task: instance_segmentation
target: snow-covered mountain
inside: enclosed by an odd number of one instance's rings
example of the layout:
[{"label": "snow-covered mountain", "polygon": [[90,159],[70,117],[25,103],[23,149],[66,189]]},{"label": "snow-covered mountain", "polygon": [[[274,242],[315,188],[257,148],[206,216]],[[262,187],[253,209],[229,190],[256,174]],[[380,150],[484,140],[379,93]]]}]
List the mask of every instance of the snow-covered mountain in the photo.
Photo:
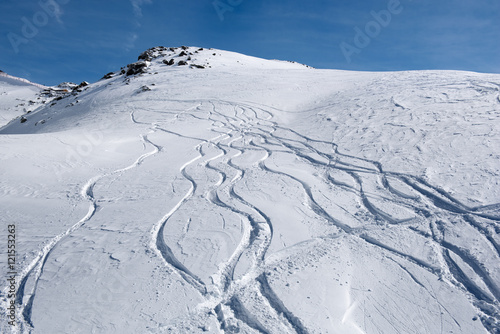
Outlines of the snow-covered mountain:
[{"label": "snow-covered mountain", "polygon": [[49,101],[64,95],[77,85],[72,83],[66,82],[54,87],[49,87],[31,82],[25,79],[12,76],[0,70],[0,94],[2,103],[0,108],[0,126],[6,125],[9,121],[13,120],[25,122],[26,118],[25,116]]},{"label": "snow-covered mountain", "polygon": [[[0,129],[0,200],[3,235],[12,234],[7,227],[15,224],[16,264],[8,268],[7,236],[0,250],[0,275],[5,278],[14,269],[15,281],[1,280],[1,331],[29,333],[489,333],[500,332],[500,184],[500,75],[453,71],[359,72],[314,69],[298,63],[259,59],[225,51],[192,47],[170,48],[156,47],[141,54],[137,62],[104,76],[99,82],[49,88],[53,97],[20,116],[13,81],[0,76],[0,113],[4,119],[18,116]],[[22,100],[35,99],[46,88],[23,83]],[[11,285],[16,290],[14,327],[10,322]]]},{"label": "snow-covered mountain", "polygon": [[41,102],[40,92],[46,87],[32,83],[27,80],[11,76],[0,70],[0,95],[1,99],[0,126],[7,124],[12,119],[34,110]]}]

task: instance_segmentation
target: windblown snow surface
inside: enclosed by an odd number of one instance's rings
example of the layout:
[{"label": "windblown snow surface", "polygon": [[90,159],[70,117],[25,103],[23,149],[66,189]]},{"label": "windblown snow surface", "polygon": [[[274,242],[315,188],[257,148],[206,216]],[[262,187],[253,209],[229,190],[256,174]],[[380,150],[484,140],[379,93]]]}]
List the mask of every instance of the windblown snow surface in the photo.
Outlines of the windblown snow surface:
[{"label": "windblown snow surface", "polygon": [[[7,238],[3,237],[0,260],[2,314],[1,333],[192,333],[500,333],[500,184],[500,75],[452,71],[419,71],[374,73],[314,69],[294,63],[259,59],[224,51],[192,48],[155,48],[142,55],[142,64],[132,65],[31,111],[22,124],[18,118],[0,129],[0,192],[2,235],[6,236],[8,224],[16,224],[17,271],[16,326],[7,325]],[[0,94],[1,113],[11,99]]]},{"label": "windblown snow surface", "polygon": [[25,113],[33,111],[42,101],[46,101],[40,95],[41,90],[47,87],[29,82],[28,80],[11,76],[1,71],[0,72],[0,126],[4,126],[6,124],[12,119]]}]

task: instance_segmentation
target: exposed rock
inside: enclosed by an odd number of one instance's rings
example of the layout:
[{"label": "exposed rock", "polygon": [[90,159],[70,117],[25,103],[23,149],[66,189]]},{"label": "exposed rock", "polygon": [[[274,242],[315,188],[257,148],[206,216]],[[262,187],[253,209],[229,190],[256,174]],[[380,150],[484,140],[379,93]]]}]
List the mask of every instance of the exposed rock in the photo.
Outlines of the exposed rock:
[{"label": "exposed rock", "polygon": [[163,63],[169,66],[174,65],[175,62],[174,59],[170,59],[170,60],[165,59],[164,58]]},{"label": "exposed rock", "polygon": [[163,46],[158,46],[149,49],[145,51],[139,55],[138,60],[140,60],[151,61],[151,60],[161,56],[165,54],[163,53],[169,50],[169,49]]},{"label": "exposed rock", "polygon": [[81,88],[85,87],[89,85],[89,83],[85,81],[82,82],[77,86],[74,88]]},{"label": "exposed rock", "polygon": [[147,65],[148,66],[146,62],[139,61],[141,62],[138,62],[130,64],[127,65],[127,70],[126,74],[127,76],[134,75],[144,73],[146,72]]},{"label": "exposed rock", "polygon": [[179,55],[179,57],[185,56],[188,54],[184,51],[182,51]]},{"label": "exposed rock", "polygon": [[180,66],[187,65],[188,63],[186,61],[182,60],[178,62],[179,67]]},{"label": "exposed rock", "polygon": [[151,54],[151,52],[152,51],[149,50],[145,51],[138,56],[138,60],[140,60],[151,61],[153,58]]},{"label": "exposed rock", "polygon": [[73,92],[78,91],[76,92],[81,92],[82,90],[80,89],[89,85],[89,83],[85,81],[84,81],[77,86],[73,88]]},{"label": "exposed rock", "polygon": [[206,67],[204,66],[195,64],[191,64],[190,66],[196,68],[203,69]]},{"label": "exposed rock", "polygon": [[58,88],[64,90],[70,90],[78,86],[77,85],[77,84],[70,82],[63,82],[56,86]]},{"label": "exposed rock", "polygon": [[112,78],[112,77],[114,73],[115,72],[110,72],[108,73],[101,78],[100,80],[104,80]]}]

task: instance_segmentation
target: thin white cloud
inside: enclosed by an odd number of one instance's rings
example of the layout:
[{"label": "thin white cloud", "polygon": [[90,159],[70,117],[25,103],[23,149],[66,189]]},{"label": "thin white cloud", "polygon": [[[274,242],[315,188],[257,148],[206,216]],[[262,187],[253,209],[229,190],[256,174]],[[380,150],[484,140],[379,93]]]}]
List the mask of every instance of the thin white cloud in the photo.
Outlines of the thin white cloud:
[{"label": "thin white cloud", "polygon": [[146,4],[151,4],[152,2],[152,0],[130,0],[131,5],[132,4],[134,12],[135,17],[137,18],[141,18],[142,16],[142,6]]},{"label": "thin white cloud", "polygon": [[[129,0],[133,8],[133,10],[135,18],[135,23],[136,29],[140,27],[141,25],[140,20],[143,16],[142,11],[142,6],[149,4],[152,4],[153,0]],[[124,48],[127,52],[133,49],[138,38],[138,34],[135,32],[131,32],[133,33],[130,33],[124,45]]]},{"label": "thin white cloud", "polygon": [[62,17],[64,13],[61,7],[62,6],[59,6],[55,8],[54,13],[56,19],[58,23],[63,24],[63,22],[61,18]]},{"label": "thin white cloud", "polygon": [[128,37],[127,41],[125,42],[124,47],[127,52],[131,50],[135,47],[135,42],[137,41],[138,37],[139,36],[135,33],[131,33]]}]

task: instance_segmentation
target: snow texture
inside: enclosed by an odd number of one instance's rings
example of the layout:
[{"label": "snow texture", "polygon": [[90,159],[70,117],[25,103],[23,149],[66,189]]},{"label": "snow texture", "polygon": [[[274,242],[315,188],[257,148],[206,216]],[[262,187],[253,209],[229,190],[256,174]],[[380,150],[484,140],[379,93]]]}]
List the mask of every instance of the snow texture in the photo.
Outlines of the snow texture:
[{"label": "snow texture", "polygon": [[[2,226],[17,224],[17,326],[7,325],[6,247],[0,247],[1,333],[381,333],[498,333],[500,329],[500,186],[500,75],[452,71],[360,72],[315,69],[296,63],[259,59],[225,51],[191,47],[173,48],[157,47],[142,53],[137,63],[107,75],[97,83],[54,87],[53,91],[1,74],[0,198]],[[53,99],[37,103],[28,114],[15,105],[53,93]]]}]

